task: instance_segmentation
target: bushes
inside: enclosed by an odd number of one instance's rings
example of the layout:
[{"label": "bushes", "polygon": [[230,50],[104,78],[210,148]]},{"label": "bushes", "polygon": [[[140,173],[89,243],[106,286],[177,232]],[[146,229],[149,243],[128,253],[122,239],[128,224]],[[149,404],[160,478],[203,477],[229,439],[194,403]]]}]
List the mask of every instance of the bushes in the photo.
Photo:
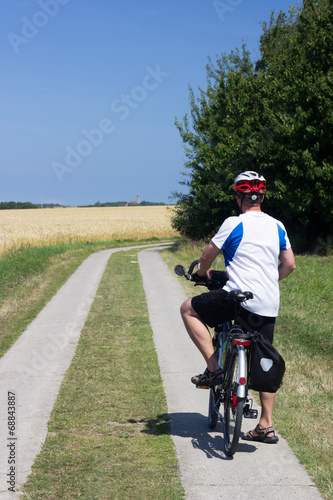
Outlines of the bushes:
[{"label": "bushes", "polygon": [[200,89],[198,98],[190,88],[191,124],[188,116],[176,124],[185,146],[187,159],[183,185],[187,186],[187,194],[175,193],[178,204],[173,222],[175,228],[185,235],[200,238],[209,236],[218,228],[224,218],[236,212],[232,183],[237,174],[245,170],[255,170],[266,176],[268,187],[264,210],[283,221],[298,247],[298,251],[314,249],[319,240],[329,247],[328,239],[333,229],[333,160],[332,156],[333,122],[333,74],[332,70],[333,44],[333,8],[327,0],[307,0],[299,11],[292,8],[288,16],[280,12],[276,19],[272,16],[269,26],[264,22],[260,44],[261,58],[254,64],[245,46],[217,59],[215,66],[210,62],[207,66],[207,90]]}]

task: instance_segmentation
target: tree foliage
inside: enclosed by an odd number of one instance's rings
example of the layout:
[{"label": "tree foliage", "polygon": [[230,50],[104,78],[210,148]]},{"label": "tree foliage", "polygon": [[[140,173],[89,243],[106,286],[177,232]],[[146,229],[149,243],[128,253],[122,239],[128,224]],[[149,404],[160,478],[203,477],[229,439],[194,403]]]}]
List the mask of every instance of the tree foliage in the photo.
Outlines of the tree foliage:
[{"label": "tree foliage", "polygon": [[12,201],[8,202],[0,202],[0,210],[19,209],[31,209],[38,208],[38,206],[37,205],[30,202],[17,202]]},{"label": "tree foliage", "polygon": [[266,176],[268,187],[265,211],[282,220],[295,240],[305,243],[298,250],[308,250],[319,238],[327,239],[333,228],[333,165],[332,150],[333,128],[333,73],[332,69],[333,47],[333,8],[328,0],[306,0],[299,10],[291,8],[288,15],[281,12],[275,17],[273,13],[269,24],[263,22],[263,31],[260,40],[260,59],[254,63],[245,46],[217,59],[214,65],[210,60],[207,66],[207,90],[199,89],[199,95],[195,96],[193,89],[189,88],[190,114],[175,122],[184,143],[187,158],[182,185],[187,186],[187,193],[174,193],[178,202],[173,224],[182,234],[197,238],[210,236],[219,226],[223,219],[236,211],[232,183],[237,174],[245,170],[256,170]]}]

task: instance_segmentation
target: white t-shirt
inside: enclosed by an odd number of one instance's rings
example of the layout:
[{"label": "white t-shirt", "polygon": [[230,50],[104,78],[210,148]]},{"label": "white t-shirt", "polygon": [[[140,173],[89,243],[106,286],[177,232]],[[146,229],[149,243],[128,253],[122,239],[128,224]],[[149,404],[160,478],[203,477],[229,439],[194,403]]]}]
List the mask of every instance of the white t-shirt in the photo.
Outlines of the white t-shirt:
[{"label": "white t-shirt", "polygon": [[264,316],[274,317],[278,315],[280,295],[278,281],[278,268],[280,251],[290,249],[290,243],[284,225],[279,221],[261,211],[249,211],[243,214],[226,219],[215,236],[212,238],[212,242],[223,251],[226,266],[229,276],[229,280],[224,288],[228,291],[235,289],[253,292],[254,298],[241,305],[248,311]]}]

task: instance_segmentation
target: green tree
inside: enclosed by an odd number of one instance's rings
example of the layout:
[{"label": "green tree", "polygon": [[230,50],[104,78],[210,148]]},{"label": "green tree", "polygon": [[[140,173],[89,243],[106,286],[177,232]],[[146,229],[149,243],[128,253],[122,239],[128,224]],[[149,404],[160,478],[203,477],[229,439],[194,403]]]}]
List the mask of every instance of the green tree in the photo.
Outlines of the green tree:
[{"label": "green tree", "polygon": [[0,202],[0,210],[3,209],[33,209],[38,208],[38,205],[34,204],[33,204],[30,202],[17,202],[11,201],[9,202]]},{"label": "green tree", "polygon": [[326,238],[332,233],[333,225],[333,161],[332,156],[333,106],[332,68],[333,40],[333,8],[328,0],[307,0],[300,10],[291,9],[288,16],[280,12],[276,19],[272,13],[270,24],[264,23],[260,44],[261,57],[255,64],[251,62],[250,55],[243,46],[241,54],[238,50],[217,60],[215,68],[210,61],[207,67],[207,90],[200,89],[198,98],[190,87],[191,123],[186,115],[182,123],[176,122],[186,149],[187,160],[183,184],[187,186],[188,194],[175,193],[178,205],[173,224],[181,232],[192,237],[209,236],[230,213],[234,213],[234,195],[231,187],[234,178],[241,170],[252,169],[260,171],[268,180],[268,190],[265,210],[284,221],[292,236],[306,242],[306,249],[319,238]]},{"label": "green tree", "polygon": [[253,160],[244,150],[250,123],[253,119],[255,108],[253,98],[256,94],[253,90],[249,93],[250,86],[256,87],[257,83],[249,53],[243,45],[241,54],[238,49],[218,59],[216,68],[210,60],[207,69],[207,91],[200,90],[200,97],[196,98],[190,86],[190,99],[192,127],[186,114],[182,123],[175,121],[183,140],[188,160],[185,165],[188,171],[183,173],[184,177],[182,184],[188,186],[188,194],[175,193],[178,203],[173,223],[175,228],[188,236],[201,238],[210,234],[217,228],[221,220],[234,211],[234,195],[230,186],[235,176],[244,165],[253,168]]},{"label": "green tree", "polygon": [[271,197],[270,204],[275,215],[285,220],[295,234],[301,236],[303,240],[313,244],[318,237],[326,238],[332,233],[333,225],[332,205],[333,201],[333,163],[332,150],[333,128],[333,75],[332,71],[333,43],[333,9],[327,0],[318,1],[308,0],[299,12],[291,11],[289,18],[280,12],[276,22],[272,16],[269,27],[264,23],[264,31],[260,41],[262,58],[257,62],[257,76],[263,81],[262,96],[267,112],[265,116],[270,132],[270,142],[266,143],[261,153],[262,160],[266,163],[267,171],[272,177],[273,183],[270,187]]}]

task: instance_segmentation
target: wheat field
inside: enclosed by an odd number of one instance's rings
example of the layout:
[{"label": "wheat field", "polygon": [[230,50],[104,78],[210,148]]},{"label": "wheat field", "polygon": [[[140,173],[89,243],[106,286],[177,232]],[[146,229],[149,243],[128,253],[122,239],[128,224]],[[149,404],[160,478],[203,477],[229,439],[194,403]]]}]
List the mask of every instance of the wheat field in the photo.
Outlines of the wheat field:
[{"label": "wheat field", "polygon": [[172,207],[162,206],[135,206],[133,207],[107,207],[35,209],[5,210],[0,210],[0,256],[20,248],[39,247],[67,243],[150,238],[154,237],[165,238],[176,236],[177,232],[171,227]]}]

